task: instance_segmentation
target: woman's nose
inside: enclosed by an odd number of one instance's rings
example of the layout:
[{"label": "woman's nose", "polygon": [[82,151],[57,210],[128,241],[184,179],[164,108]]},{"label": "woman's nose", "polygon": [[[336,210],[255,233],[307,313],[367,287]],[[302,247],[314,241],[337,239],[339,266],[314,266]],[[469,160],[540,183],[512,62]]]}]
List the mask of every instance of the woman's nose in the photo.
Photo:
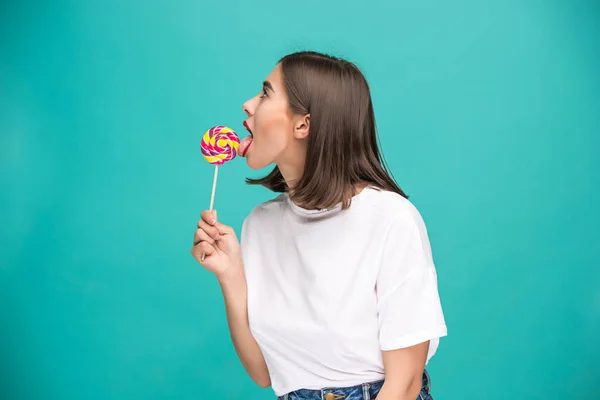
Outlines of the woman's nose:
[{"label": "woman's nose", "polygon": [[249,116],[251,115],[250,100],[247,100],[242,106],[244,114],[245,113]]}]

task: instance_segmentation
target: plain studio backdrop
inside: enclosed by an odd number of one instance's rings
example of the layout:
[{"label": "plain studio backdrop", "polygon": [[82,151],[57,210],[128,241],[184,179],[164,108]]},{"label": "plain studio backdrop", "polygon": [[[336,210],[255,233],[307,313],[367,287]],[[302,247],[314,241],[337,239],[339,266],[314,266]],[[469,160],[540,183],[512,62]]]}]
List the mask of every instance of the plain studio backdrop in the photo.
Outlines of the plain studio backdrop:
[{"label": "plain studio backdrop", "polygon": [[[230,341],[219,284],[189,254],[199,213],[209,205],[214,168],[201,157],[199,142],[206,129],[216,124],[227,124],[244,136],[242,102],[260,91],[262,82],[282,55],[307,48],[349,58],[363,70],[370,84],[383,150],[395,177],[421,212],[428,226],[449,333],[429,365],[435,399],[600,399],[600,251],[600,160],[600,5],[594,1],[314,1],[93,1],[4,1],[0,7],[0,391],[1,399],[271,399],[273,391],[257,387],[246,375]],[[251,171],[239,157],[221,168],[215,202],[221,220],[239,231],[244,218],[255,205],[274,196],[265,189],[244,184],[245,176],[257,177],[268,171]]]}]

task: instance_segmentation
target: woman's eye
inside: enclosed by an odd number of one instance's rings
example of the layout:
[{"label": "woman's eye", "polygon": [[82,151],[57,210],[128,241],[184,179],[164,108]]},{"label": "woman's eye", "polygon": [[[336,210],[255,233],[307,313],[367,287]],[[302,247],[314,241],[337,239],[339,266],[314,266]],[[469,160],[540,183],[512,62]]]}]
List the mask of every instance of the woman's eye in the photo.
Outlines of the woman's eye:
[{"label": "woman's eye", "polygon": [[261,98],[268,97],[267,91],[266,88],[263,88],[262,91]]}]

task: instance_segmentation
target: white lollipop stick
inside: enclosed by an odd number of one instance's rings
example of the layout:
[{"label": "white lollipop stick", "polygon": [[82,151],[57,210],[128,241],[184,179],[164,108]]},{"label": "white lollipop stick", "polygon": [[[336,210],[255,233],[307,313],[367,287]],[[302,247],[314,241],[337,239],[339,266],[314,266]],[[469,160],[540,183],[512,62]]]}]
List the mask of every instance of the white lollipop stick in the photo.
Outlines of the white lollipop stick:
[{"label": "white lollipop stick", "polygon": [[217,163],[215,166],[215,170],[213,184],[211,199],[210,204],[209,211],[211,211],[213,210],[215,194],[217,181],[218,173],[218,169],[219,165]]},{"label": "white lollipop stick", "polygon": [[[210,204],[209,211],[213,210],[216,187],[218,175],[218,164],[215,165],[215,170],[213,184],[211,199]],[[201,258],[202,263],[205,259],[205,254],[203,253],[201,257]]]}]

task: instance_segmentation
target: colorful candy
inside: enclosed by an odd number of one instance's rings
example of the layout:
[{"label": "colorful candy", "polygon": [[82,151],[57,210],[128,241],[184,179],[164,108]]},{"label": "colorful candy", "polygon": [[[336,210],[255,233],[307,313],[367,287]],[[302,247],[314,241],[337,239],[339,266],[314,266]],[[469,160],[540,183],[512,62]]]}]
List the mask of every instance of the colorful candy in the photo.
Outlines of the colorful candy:
[{"label": "colorful candy", "polygon": [[[200,145],[202,154],[207,161],[215,166],[214,178],[209,210],[213,210],[216,188],[219,166],[231,160],[237,156],[240,143],[239,137],[232,129],[222,125],[218,125],[211,128],[204,134]],[[205,260],[205,254],[202,254],[201,261]]]},{"label": "colorful candy", "polygon": [[219,125],[209,129],[204,135],[201,142],[201,150],[203,155],[208,162],[215,165],[222,165],[226,162],[231,160],[236,157],[240,143],[240,140],[236,133],[233,129]]}]

